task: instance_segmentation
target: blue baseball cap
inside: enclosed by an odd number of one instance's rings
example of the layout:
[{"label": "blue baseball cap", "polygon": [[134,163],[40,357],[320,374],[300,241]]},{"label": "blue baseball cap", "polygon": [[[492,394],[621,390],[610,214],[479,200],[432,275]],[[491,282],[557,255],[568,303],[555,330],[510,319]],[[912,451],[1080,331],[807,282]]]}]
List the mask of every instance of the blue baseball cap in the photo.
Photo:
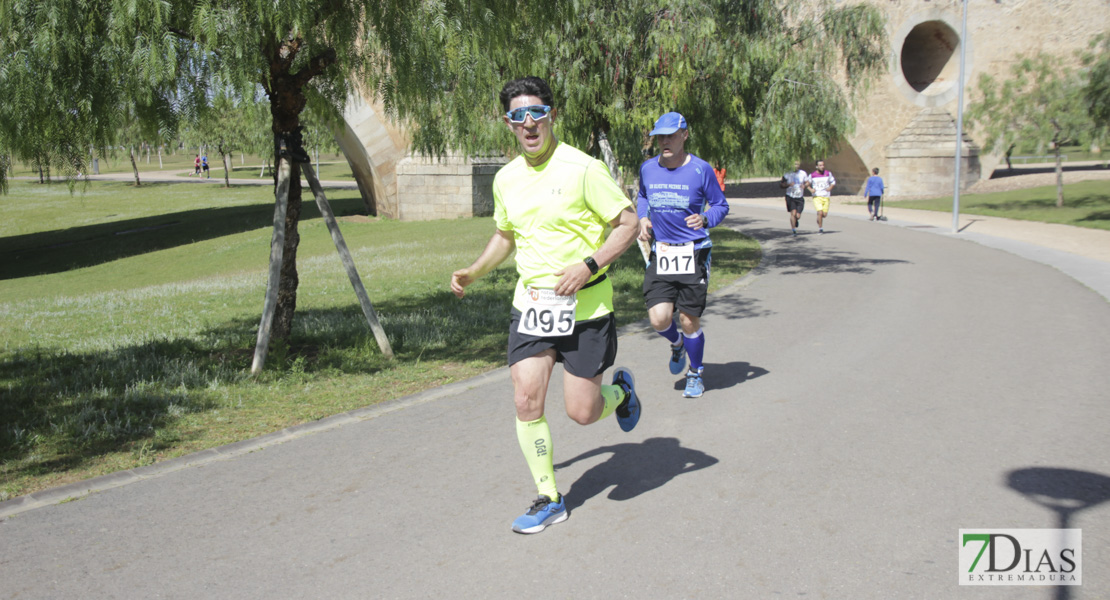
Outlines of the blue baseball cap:
[{"label": "blue baseball cap", "polygon": [[680,114],[676,112],[668,112],[660,117],[655,121],[654,128],[649,135],[651,136],[672,134],[681,129],[687,129],[687,123],[684,117]]}]

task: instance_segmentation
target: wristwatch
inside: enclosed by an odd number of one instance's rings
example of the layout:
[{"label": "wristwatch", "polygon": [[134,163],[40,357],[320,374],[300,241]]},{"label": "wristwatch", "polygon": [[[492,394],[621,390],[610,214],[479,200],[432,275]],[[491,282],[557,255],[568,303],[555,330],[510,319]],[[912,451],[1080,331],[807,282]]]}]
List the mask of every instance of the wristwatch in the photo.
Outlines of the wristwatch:
[{"label": "wristwatch", "polygon": [[599,270],[599,266],[598,265],[592,256],[588,256],[583,260],[593,276],[597,274]]}]

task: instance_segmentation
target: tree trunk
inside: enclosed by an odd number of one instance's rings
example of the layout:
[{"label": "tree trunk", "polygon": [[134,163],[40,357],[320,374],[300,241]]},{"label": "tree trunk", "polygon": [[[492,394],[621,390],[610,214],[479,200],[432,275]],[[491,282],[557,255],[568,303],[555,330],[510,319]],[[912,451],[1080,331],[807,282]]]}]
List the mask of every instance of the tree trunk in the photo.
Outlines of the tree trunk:
[{"label": "tree trunk", "polygon": [[135,151],[134,147],[130,145],[129,150],[130,158],[133,169],[134,176],[135,180],[135,184],[138,188],[141,184],[140,181],[139,172],[137,167]]},{"label": "tree trunk", "polygon": [[[302,187],[298,169],[294,168],[289,184],[283,255],[277,302],[272,328],[272,340],[287,340],[291,334],[296,306],[299,277],[296,260],[299,241],[298,226],[302,208]],[[295,133],[300,128],[300,115],[306,103],[303,89],[297,86],[292,77],[286,72],[271,73],[273,85],[271,96],[272,130],[276,136]],[[273,165],[278,163],[280,148],[275,137]]]},{"label": "tree trunk", "polygon": [[[276,307],[273,324],[273,339],[286,340],[290,336],[296,307],[299,278],[296,261],[296,256],[299,245],[299,234],[298,227],[302,204],[301,184],[298,170],[294,169],[294,176],[290,178],[288,204],[285,225],[285,235],[282,266]],[[275,153],[275,163],[277,158]]]},{"label": "tree trunk", "polygon": [[619,164],[613,152],[605,130],[599,129],[597,132],[598,144],[602,152],[603,158],[606,165],[610,171],[612,177],[624,191],[622,178],[619,169]]},{"label": "tree trunk", "polygon": [[1057,190],[1057,199],[1056,206],[1059,208],[1064,206],[1062,168],[1060,144],[1055,144],[1054,150],[1055,154],[1055,166]]},{"label": "tree trunk", "polygon": [[225,187],[229,188],[230,186],[229,180],[230,164],[231,159],[230,154],[225,153],[221,156],[223,156],[223,160],[225,172]]},{"label": "tree trunk", "polygon": [[[305,89],[313,77],[337,61],[336,52],[330,48],[311,58],[294,73],[293,66],[301,45],[300,39],[288,39],[265,50],[270,72],[264,84],[270,102],[275,164],[280,153],[280,140],[282,136],[298,140],[293,149],[296,160],[308,161],[300,144],[300,116],[306,105]],[[299,240],[298,226],[302,205],[301,177],[290,177],[285,225],[284,246],[276,309],[272,323],[272,339],[285,340],[291,335],[299,281],[296,263],[296,257]],[[274,182],[276,192],[277,178],[275,173]]]},{"label": "tree trunk", "polygon": [[163,147],[159,145],[158,151],[159,165],[159,169],[161,170],[164,168],[163,163]]},{"label": "tree trunk", "polygon": [[[621,191],[627,195],[629,191],[625,189],[619,168],[620,167],[607,137],[607,133],[604,129],[598,128],[597,133],[598,145],[602,152],[604,161],[610,171],[611,175],[616,182]],[[646,264],[649,262],[650,254],[650,243],[637,238],[636,243],[641,252]],[[634,204],[633,211],[636,208]]]}]

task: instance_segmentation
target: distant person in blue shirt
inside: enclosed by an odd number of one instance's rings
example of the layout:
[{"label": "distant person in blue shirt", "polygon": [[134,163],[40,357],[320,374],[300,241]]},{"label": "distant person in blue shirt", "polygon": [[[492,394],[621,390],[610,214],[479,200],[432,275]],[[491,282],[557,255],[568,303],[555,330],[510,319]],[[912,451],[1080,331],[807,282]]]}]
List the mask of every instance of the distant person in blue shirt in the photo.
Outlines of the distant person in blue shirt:
[{"label": "distant person in blue shirt", "polygon": [[[670,371],[677,376],[690,358],[683,397],[701,397],[704,391],[703,368],[705,337],[700,324],[700,317],[706,307],[711,245],[708,229],[718,225],[729,212],[729,207],[712,168],[707,162],[684,150],[689,134],[686,120],[678,112],[669,112],[659,117],[649,135],[654,136],[659,150],[658,156],[647,160],[640,166],[637,210],[640,221],[640,240],[652,243],[643,288],[646,305],[652,327],[671,343]],[[681,335],[672,317],[677,306],[682,331]]]},{"label": "distant person in blue shirt", "polygon": [[879,175],[879,168],[872,168],[873,175],[868,178],[864,190],[864,194],[868,199],[868,209],[870,217],[869,220],[874,221],[879,217],[881,199],[884,193],[884,184],[882,179]]}]

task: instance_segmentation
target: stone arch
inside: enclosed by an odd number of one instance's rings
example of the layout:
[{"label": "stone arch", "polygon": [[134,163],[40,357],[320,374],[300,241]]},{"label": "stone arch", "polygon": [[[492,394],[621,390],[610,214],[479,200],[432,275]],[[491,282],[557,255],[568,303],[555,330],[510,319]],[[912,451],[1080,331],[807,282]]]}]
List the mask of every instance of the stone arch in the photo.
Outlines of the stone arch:
[{"label": "stone arch", "polygon": [[380,104],[368,102],[363,96],[359,95],[349,99],[343,115],[343,123],[336,135],[337,141],[350,166],[369,214],[397,219],[399,213],[397,171],[397,164],[408,152],[409,138],[401,128],[391,123]]},{"label": "stone arch", "polygon": [[[836,178],[837,184],[833,191],[833,195],[854,195],[859,193],[866,181],[869,171],[867,166],[856,151],[852,144],[844,138],[835,143],[828,156],[824,158],[826,167]],[[806,166],[812,172],[814,163]]]},{"label": "stone arch", "polygon": [[896,59],[896,67],[892,73],[895,86],[914,104],[924,107],[941,107],[958,97],[959,63],[960,45],[963,43],[966,63],[965,76],[972,71],[973,54],[971,40],[961,40],[959,31],[958,17],[939,11],[911,14],[891,40]]}]

